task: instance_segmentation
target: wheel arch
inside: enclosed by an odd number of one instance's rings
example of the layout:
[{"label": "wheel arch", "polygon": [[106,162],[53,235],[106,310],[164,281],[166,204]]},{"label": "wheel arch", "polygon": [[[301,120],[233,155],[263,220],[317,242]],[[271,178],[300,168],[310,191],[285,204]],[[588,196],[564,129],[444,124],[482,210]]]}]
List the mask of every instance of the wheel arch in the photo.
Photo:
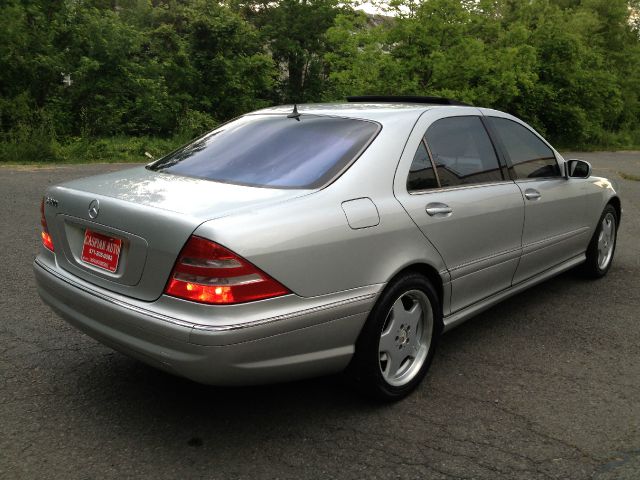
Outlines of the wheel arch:
[{"label": "wheel arch", "polygon": [[[437,269],[427,263],[415,262],[403,266],[395,272],[381,291],[374,307],[358,336],[355,345],[355,350],[350,363],[346,369],[346,375],[352,380],[364,391],[382,400],[391,401],[399,399],[405,396],[415,388],[425,375],[432,360],[437,343],[444,326],[442,320],[442,316],[435,312],[436,322],[432,323],[433,332],[424,362],[420,367],[420,371],[409,379],[408,383],[395,386],[386,383],[381,371],[380,360],[380,336],[385,324],[383,319],[387,318],[388,306],[384,303],[396,298],[396,294],[404,290],[399,289],[393,290],[392,286],[404,276],[413,275],[412,282],[416,281],[416,274],[429,283],[432,291],[427,295],[431,297],[435,294],[441,303],[443,292],[443,280]],[[385,308],[380,311],[379,306]],[[372,316],[373,311],[376,315]]]},{"label": "wheel arch", "polygon": [[389,285],[401,276],[410,273],[417,273],[427,278],[431,283],[435,289],[438,296],[441,317],[443,316],[444,292],[444,283],[440,274],[436,268],[429,264],[421,262],[417,262],[405,266],[401,269],[394,273],[387,283]]},{"label": "wheel arch", "polygon": [[616,211],[617,219],[617,223],[616,228],[619,228],[620,220],[621,222],[622,209],[621,202],[618,196],[612,196],[607,203],[607,205],[612,205]]}]

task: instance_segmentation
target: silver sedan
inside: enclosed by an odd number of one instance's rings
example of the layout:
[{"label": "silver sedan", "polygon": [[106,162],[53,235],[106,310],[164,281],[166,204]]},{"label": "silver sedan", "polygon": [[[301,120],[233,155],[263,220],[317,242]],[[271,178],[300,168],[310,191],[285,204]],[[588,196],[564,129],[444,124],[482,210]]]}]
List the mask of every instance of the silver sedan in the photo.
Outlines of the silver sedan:
[{"label": "silver sedan", "polygon": [[575,266],[591,277],[603,277],[611,266],[621,214],[620,199],[608,179],[592,176],[588,162],[566,159],[527,124],[508,114],[439,98],[353,97],[349,103],[275,107],[247,114],[226,124],[149,165],[52,186],[42,200],[42,248],[33,265],[41,298],[68,322],[108,346],[161,369],[204,383],[230,385],[276,382],[344,371],[362,389],[382,399],[399,399],[409,393],[427,373],[440,334],[506,298]]}]

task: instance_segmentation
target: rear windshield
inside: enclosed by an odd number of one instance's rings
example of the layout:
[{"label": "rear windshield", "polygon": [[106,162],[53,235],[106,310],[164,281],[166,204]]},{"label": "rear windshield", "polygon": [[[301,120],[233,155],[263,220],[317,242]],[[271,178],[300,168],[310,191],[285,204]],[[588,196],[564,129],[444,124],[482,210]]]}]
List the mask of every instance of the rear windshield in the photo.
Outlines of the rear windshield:
[{"label": "rear windshield", "polygon": [[248,115],[230,122],[153,163],[148,168],[169,173],[237,184],[281,188],[316,188],[325,184],[357,158],[379,131],[379,124],[370,121],[322,116],[302,115],[297,118],[288,118],[284,115]]}]

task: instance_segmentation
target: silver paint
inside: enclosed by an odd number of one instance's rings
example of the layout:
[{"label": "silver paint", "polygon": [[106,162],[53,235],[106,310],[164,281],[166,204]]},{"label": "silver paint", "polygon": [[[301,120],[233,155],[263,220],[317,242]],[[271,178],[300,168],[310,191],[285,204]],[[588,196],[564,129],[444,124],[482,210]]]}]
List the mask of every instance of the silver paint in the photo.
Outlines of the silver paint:
[{"label": "silver paint", "polygon": [[[240,186],[155,172],[139,167],[50,187],[45,194],[59,203],[45,201],[45,214],[56,252],[41,249],[34,266],[39,295],[69,322],[104,343],[152,365],[205,383],[228,384],[263,383],[341,371],[348,364],[361,329],[383,288],[405,268],[418,268],[440,278],[445,329],[449,329],[501,300],[584,261],[586,248],[598,224],[603,208],[617,194],[609,181],[599,177],[518,180],[407,193],[406,179],[416,148],[428,126],[438,119],[458,115],[498,115],[525,124],[502,112],[471,107],[394,104],[322,104],[299,106],[299,112],[359,118],[380,122],[383,130],[358,160],[331,184],[319,190],[276,189]],[[162,295],[178,253],[192,233],[213,240],[243,256],[291,290],[289,295],[240,305],[209,306]],[[112,274],[83,263],[80,259],[82,239],[86,228],[124,239],[119,269]],[[94,199],[100,203],[99,218],[87,220],[87,207]],[[290,114],[290,105],[260,111],[272,115]],[[564,158],[553,149],[562,172],[566,171]],[[408,330],[397,337],[412,338]]]},{"label": "silver paint", "polygon": [[373,201],[369,198],[361,198],[352,200],[344,201],[341,205],[349,225],[353,229],[357,229],[377,226],[380,221],[379,213]]}]

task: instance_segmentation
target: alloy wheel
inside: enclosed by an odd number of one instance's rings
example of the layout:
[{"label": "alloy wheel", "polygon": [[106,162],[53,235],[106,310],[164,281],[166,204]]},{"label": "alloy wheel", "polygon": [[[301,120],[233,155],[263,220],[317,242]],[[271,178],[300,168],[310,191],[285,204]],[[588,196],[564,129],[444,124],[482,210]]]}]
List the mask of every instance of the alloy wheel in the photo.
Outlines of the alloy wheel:
[{"label": "alloy wheel", "polygon": [[411,290],[400,295],[393,304],[388,313],[379,339],[379,362],[380,370],[385,381],[392,386],[403,386],[410,382],[418,373],[426,360],[433,334],[433,313],[431,304],[426,294],[419,290]]}]

